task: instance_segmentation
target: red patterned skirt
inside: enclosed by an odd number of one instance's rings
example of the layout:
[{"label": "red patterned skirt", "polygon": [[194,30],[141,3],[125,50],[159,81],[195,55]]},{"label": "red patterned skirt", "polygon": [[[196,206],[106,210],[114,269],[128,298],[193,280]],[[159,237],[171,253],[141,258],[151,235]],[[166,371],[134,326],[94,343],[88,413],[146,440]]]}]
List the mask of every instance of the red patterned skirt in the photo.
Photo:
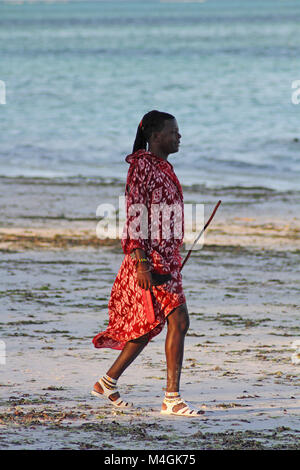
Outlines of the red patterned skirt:
[{"label": "red patterned skirt", "polygon": [[130,255],[126,255],[122,263],[112,288],[111,295],[108,306],[109,314],[109,323],[106,330],[97,334],[93,339],[93,343],[96,348],[109,348],[122,350],[127,342],[149,333],[149,340],[161,332],[164,326],[167,316],[173,309],[186,302],[182,286],[182,277],[179,268],[172,270],[172,279],[164,284],[159,286],[152,286],[152,297],[155,316],[155,322],[150,324],[147,320],[142,297],[142,290],[138,285],[135,267],[135,262]]}]

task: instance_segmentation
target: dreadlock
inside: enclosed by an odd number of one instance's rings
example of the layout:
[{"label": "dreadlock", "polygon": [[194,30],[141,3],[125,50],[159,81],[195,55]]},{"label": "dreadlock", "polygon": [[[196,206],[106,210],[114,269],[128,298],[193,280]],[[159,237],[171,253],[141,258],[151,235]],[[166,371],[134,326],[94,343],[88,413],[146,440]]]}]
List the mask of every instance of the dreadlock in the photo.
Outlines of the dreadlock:
[{"label": "dreadlock", "polygon": [[165,120],[170,120],[175,119],[173,115],[155,110],[153,110],[145,114],[140,123],[138,127],[134,144],[133,149],[133,153],[140,149],[147,149],[147,143],[149,143],[150,138],[153,132],[160,132],[164,128],[164,124]]}]

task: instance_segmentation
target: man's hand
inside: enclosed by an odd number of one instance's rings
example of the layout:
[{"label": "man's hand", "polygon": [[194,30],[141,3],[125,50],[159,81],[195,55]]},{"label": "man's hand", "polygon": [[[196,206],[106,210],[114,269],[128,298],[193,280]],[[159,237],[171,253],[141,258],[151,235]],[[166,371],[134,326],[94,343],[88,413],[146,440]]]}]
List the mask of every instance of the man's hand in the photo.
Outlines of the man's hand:
[{"label": "man's hand", "polygon": [[137,263],[137,276],[138,284],[141,288],[146,290],[150,289],[153,284],[152,275],[150,271],[150,267],[149,263],[145,261],[139,262],[137,261],[140,259],[147,259],[146,252],[145,254],[144,250],[138,248],[138,249],[135,250],[135,255]]},{"label": "man's hand", "polygon": [[152,277],[152,275],[150,269],[148,272],[149,267],[149,263],[144,262],[142,263],[138,263],[137,268],[137,278],[139,286],[144,289],[147,290],[151,288],[153,282]]}]

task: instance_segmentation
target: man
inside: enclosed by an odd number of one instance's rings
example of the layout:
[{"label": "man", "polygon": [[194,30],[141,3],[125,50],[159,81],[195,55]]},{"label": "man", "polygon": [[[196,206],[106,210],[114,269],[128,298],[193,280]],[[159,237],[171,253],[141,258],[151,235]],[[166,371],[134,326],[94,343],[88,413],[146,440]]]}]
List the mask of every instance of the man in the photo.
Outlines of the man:
[{"label": "man", "polygon": [[[181,137],[176,119],[172,115],[154,110],[144,116],[138,127],[132,154],[125,158],[130,165],[126,186],[126,201],[127,217],[122,240],[122,246],[125,256],[113,286],[109,303],[109,324],[107,330],[98,334],[92,341],[97,348],[107,347],[123,350],[107,372],[94,386],[92,395],[108,397],[113,405],[122,408],[127,408],[134,405],[122,400],[117,389],[117,380],[143,349],[150,340],[160,332],[166,322],[168,327],[165,345],[167,368],[167,388],[160,413],[184,416],[198,416],[204,412],[191,408],[180,396],[179,390],[184,348],[184,339],[189,326],[189,319],[180,270],[182,260],[179,251],[183,241],[184,230],[182,189],[171,164],[167,160],[169,155],[178,152]],[[151,324],[146,316],[142,295],[142,289],[150,289],[155,313],[155,321]],[[160,285],[155,285],[153,274],[171,274],[171,279]],[[166,228],[163,220],[166,212],[170,215],[167,237],[161,236]],[[162,217],[156,212],[163,207]],[[136,223],[137,214],[139,208],[138,226]],[[169,208],[176,209],[170,214]]]}]

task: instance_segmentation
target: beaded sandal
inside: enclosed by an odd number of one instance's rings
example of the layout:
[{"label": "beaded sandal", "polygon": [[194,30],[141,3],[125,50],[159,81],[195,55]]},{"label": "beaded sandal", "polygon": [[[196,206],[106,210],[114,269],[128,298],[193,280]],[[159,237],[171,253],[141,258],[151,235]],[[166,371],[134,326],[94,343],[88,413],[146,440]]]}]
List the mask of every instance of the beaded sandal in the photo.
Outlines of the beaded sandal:
[{"label": "beaded sandal", "polygon": [[111,404],[116,407],[119,408],[130,408],[134,406],[133,403],[127,402],[121,399],[120,397],[115,400],[114,400],[110,397],[119,391],[118,390],[116,386],[116,381],[112,382],[110,382],[103,377],[98,380],[98,382],[101,386],[103,393],[97,392],[95,389],[91,391],[91,394],[95,396],[103,398],[104,397],[108,398],[109,399]]},{"label": "beaded sandal", "polygon": [[[191,408],[187,402],[182,399],[178,393],[174,392],[174,394],[168,392],[168,396],[164,398],[163,403],[166,407],[164,410],[163,407],[160,413],[164,415],[172,415],[192,417],[198,417],[204,414],[204,410],[198,410]],[[185,405],[178,410],[174,412],[174,408],[178,405]]]}]

